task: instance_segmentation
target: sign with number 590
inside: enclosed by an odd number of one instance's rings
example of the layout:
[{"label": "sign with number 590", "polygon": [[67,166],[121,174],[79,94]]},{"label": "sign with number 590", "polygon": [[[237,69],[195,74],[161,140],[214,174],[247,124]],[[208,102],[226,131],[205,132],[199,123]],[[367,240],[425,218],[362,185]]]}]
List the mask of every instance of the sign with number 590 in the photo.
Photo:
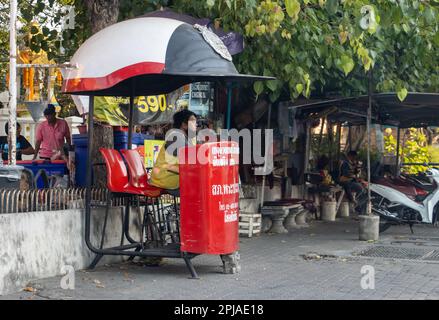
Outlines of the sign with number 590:
[{"label": "sign with number 590", "polygon": [[168,108],[166,99],[166,95],[160,95],[156,96],[144,96],[138,97],[137,101],[135,103],[139,111],[143,113],[150,113],[148,112],[154,113],[159,111],[161,112],[165,112]]}]

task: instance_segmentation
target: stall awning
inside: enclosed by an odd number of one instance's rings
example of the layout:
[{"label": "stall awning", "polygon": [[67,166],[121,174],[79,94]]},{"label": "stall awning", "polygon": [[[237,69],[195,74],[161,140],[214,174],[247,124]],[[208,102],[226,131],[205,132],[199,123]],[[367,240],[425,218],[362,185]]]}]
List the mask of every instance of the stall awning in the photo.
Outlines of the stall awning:
[{"label": "stall awning", "polygon": [[64,77],[63,92],[72,94],[106,96],[137,96],[161,94],[170,92],[188,83],[202,81],[231,81],[235,82],[273,79],[274,78],[240,74],[236,69],[230,54],[222,41],[212,32],[204,26],[192,25],[174,19],[154,17],[141,17],[118,23],[104,29],[94,35],[85,42],[72,57],[70,63],[77,65],[77,69],[65,70]]},{"label": "stall awning", "polygon": [[[405,100],[401,102],[398,98],[396,93],[382,93],[373,95],[373,109],[372,118],[373,122],[380,124],[398,126],[402,128],[414,127],[439,126],[439,117],[435,116],[439,113],[439,93],[419,93],[413,92],[408,94]],[[318,114],[333,107],[328,114],[328,119],[335,122],[347,122],[352,125],[360,125],[364,124],[368,105],[368,96],[360,96],[358,97],[340,98],[316,101],[309,100],[292,104],[290,108],[296,108],[300,117],[307,117],[313,114]]]}]

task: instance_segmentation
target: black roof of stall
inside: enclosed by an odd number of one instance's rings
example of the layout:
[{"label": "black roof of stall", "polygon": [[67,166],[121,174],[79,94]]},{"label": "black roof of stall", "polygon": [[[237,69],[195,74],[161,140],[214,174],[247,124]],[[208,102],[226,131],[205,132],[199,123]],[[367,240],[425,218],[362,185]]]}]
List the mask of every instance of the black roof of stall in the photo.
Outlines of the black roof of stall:
[{"label": "black roof of stall", "polygon": [[[378,124],[398,126],[402,128],[414,127],[439,126],[439,93],[426,93],[412,92],[407,95],[405,100],[401,102],[398,98],[396,93],[382,93],[372,95],[372,121]],[[299,101],[291,105],[290,108],[296,108],[298,118],[304,118],[327,111],[327,116],[329,120],[336,122],[346,122],[352,125],[361,125],[365,123],[369,100],[367,95],[364,96],[328,99],[324,100],[313,100]]]}]

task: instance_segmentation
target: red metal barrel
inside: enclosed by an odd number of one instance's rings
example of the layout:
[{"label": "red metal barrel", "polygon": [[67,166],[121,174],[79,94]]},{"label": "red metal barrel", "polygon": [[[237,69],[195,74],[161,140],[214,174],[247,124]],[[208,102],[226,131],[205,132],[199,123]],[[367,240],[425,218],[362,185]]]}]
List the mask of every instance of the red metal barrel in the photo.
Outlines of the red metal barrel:
[{"label": "red metal barrel", "polygon": [[237,251],[239,247],[238,222],[239,218],[239,176],[238,172],[239,150],[238,144],[234,142],[215,142],[179,149],[180,190],[181,201],[180,208],[181,234],[180,233],[181,251],[186,252],[205,254],[227,254]]}]

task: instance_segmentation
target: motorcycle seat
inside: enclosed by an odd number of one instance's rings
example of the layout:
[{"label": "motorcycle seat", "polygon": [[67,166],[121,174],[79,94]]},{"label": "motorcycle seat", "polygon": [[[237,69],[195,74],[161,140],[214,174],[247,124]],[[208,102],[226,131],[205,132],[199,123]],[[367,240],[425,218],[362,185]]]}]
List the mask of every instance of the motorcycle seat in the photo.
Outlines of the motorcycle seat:
[{"label": "motorcycle seat", "polygon": [[392,188],[405,194],[409,197],[413,199],[418,196],[418,192],[417,192],[415,187],[414,186],[404,182],[399,179],[389,178],[381,178],[376,180],[376,183],[382,185]]},{"label": "motorcycle seat", "polygon": [[413,178],[409,178],[410,183],[411,182],[417,187],[428,192],[430,192],[434,191],[437,187],[436,183],[435,182],[427,181],[423,179]]}]

